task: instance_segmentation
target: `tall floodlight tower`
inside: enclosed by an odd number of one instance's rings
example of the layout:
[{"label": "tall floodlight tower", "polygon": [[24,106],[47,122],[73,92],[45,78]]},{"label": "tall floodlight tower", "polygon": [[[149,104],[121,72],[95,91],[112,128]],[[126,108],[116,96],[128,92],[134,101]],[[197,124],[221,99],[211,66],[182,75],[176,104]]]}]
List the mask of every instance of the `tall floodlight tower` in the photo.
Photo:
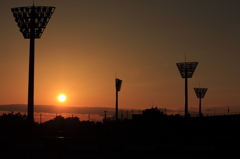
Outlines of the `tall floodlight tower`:
[{"label": "tall floodlight tower", "polygon": [[30,39],[30,43],[29,64],[29,72],[28,91],[28,118],[29,122],[34,122],[34,58],[35,42],[35,38],[39,39],[43,33],[55,9],[55,7],[45,6],[36,6],[32,5],[34,6],[10,8],[14,17],[18,27],[19,27],[20,31],[25,39]]},{"label": "tall floodlight tower", "polygon": [[197,98],[199,98],[199,117],[202,117],[201,108],[201,99],[204,98],[205,95],[208,89],[209,88],[194,88],[194,90],[196,94]]},{"label": "tall floodlight tower", "polygon": [[176,63],[177,66],[182,77],[183,78],[185,79],[185,117],[188,117],[188,78],[191,78],[198,64],[198,62],[184,62],[180,63]]},{"label": "tall floodlight tower", "polygon": [[117,78],[115,79],[116,93],[116,112],[115,117],[116,115],[116,121],[118,121],[118,92],[120,91],[122,83],[122,80],[121,80]]}]

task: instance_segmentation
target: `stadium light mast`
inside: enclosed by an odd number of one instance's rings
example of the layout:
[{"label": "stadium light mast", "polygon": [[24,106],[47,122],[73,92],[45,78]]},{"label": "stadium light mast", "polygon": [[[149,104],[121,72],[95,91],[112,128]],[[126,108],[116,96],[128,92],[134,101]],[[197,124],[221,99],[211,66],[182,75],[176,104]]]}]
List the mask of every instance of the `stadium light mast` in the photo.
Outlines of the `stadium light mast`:
[{"label": "stadium light mast", "polygon": [[181,75],[181,77],[185,79],[185,117],[187,118],[189,116],[188,111],[188,78],[192,78],[192,76],[198,64],[198,62],[182,62],[180,63],[176,63],[177,66]]},{"label": "stadium light mast", "polygon": [[34,122],[34,60],[35,42],[35,38],[39,39],[43,33],[55,9],[55,7],[49,6],[36,6],[32,5],[34,6],[10,8],[14,17],[18,27],[19,27],[20,31],[25,39],[30,39],[30,43],[29,62],[29,72],[28,91],[28,121],[32,123]]},{"label": "stadium light mast", "polygon": [[209,88],[194,88],[194,90],[196,94],[197,98],[199,98],[199,117],[202,117],[201,106],[201,99],[204,98],[205,95],[208,89]]},{"label": "stadium light mast", "polygon": [[115,79],[116,93],[116,112],[115,116],[116,116],[115,120],[118,121],[118,92],[120,91],[122,83],[122,80],[121,80],[117,78]]}]

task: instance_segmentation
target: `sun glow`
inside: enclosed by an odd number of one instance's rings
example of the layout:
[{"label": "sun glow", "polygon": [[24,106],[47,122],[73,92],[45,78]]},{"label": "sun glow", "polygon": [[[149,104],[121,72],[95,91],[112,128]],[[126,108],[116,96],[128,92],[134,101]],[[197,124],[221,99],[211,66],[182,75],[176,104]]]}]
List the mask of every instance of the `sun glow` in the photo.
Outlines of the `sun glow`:
[{"label": "sun glow", "polygon": [[58,100],[61,102],[64,102],[66,100],[66,96],[63,94],[62,94],[58,96]]}]

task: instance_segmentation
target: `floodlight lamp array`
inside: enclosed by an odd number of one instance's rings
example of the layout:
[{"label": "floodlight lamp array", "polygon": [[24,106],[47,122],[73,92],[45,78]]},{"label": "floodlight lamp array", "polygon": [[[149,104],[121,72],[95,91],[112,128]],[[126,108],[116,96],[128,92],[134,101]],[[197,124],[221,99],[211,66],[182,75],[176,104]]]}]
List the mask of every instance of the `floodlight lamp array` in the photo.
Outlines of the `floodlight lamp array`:
[{"label": "floodlight lamp array", "polygon": [[197,98],[204,98],[204,97],[206,93],[208,88],[194,88],[194,90],[196,94]]},{"label": "floodlight lamp array", "polygon": [[[23,35],[25,39],[27,39],[31,38],[31,28],[34,28],[34,38],[40,38],[44,31],[55,9],[55,7],[45,6],[32,6],[30,7],[23,7],[11,8],[11,10],[19,28],[20,28],[20,31]],[[33,19],[34,23],[31,23]]]},{"label": "floodlight lamp array", "polygon": [[176,63],[180,73],[182,77],[183,78],[191,78],[198,64],[198,62],[184,62],[180,63]]},{"label": "floodlight lamp array", "polygon": [[116,78],[115,80],[116,90],[119,91],[120,91],[122,83],[122,80]]}]

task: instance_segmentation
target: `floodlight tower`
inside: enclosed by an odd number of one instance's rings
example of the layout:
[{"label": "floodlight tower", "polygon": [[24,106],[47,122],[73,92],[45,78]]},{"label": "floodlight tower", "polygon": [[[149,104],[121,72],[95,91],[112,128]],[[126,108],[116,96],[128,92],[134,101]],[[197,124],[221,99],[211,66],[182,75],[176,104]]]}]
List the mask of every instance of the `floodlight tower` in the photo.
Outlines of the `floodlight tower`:
[{"label": "floodlight tower", "polygon": [[116,93],[116,112],[115,117],[116,115],[116,121],[118,121],[118,92],[119,92],[121,88],[122,80],[121,80],[117,78],[115,79]]},{"label": "floodlight tower", "polygon": [[205,95],[208,89],[209,88],[194,88],[194,90],[196,94],[197,98],[199,98],[199,117],[202,117],[201,108],[201,99],[204,98]]},{"label": "floodlight tower", "polygon": [[185,117],[188,117],[188,78],[191,78],[198,64],[198,62],[184,62],[180,63],[176,63],[177,66],[182,77],[183,78],[185,78]]},{"label": "floodlight tower", "polygon": [[36,6],[32,5],[34,6],[10,8],[12,9],[11,10],[19,28],[25,39],[30,39],[30,43],[29,62],[29,71],[28,92],[28,118],[29,122],[34,122],[34,58],[35,42],[35,38],[40,38],[44,31],[55,9],[55,7],[47,6]]}]

